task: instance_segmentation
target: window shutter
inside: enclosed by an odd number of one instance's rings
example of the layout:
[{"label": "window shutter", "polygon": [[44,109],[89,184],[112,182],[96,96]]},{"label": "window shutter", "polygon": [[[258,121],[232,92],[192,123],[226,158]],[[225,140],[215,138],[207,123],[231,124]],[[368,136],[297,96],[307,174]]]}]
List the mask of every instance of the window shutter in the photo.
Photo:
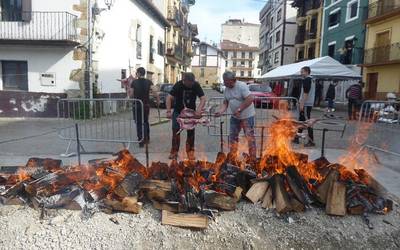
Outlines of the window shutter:
[{"label": "window shutter", "polygon": [[32,0],[22,0],[22,21],[29,22],[31,21],[32,17]]}]

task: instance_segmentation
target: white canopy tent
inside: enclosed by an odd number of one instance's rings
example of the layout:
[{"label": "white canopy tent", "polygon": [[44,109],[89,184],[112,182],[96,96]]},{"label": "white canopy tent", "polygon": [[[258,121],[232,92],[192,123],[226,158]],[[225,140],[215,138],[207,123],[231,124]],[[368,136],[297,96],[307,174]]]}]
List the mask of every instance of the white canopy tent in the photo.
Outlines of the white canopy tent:
[{"label": "white canopy tent", "polygon": [[311,76],[316,79],[333,80],[350,80],[361,79],[361,75],[354,71],[348,68],[344,65],[332,58],[328,56],[322,57],[297,63],[281,66],[267,73],[260,77],[260,80],[265,81],[284,80],[301,78],[300,69],[306,66],[311,67]]}]

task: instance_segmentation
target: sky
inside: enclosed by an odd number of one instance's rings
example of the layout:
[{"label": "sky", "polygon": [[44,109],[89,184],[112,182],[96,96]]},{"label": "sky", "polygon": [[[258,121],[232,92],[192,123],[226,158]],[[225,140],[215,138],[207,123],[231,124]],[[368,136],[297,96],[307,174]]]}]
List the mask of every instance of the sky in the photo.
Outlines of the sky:
[{"label": "sky", "polygon": [[221,26],[227,19],[243,19],[247,22],[254,23],[259,23],[259,13],[265,4],[266,0],[196,0],[196,4],[190,8],[189,21],[194,24],[198,24],[199,32],[198,38],[203,41],[219,43],[221,36]]}]

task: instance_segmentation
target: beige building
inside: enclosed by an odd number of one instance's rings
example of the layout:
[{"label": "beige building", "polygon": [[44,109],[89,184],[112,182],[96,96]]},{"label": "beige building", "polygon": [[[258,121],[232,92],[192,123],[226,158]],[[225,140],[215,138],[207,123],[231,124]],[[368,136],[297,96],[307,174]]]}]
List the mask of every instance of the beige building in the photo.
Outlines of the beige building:
[{"label": "beige building", "polygon": [[223,74],[225,71],[226,59],[222,51],[218,47],[202,42],[196,46],[194,50],[195,54],[192,60],[192,71],[195,75],[197,80],[202,86],[206,87],[210,87],[214,83],[219,83],[223,82]]},{"label": "beige building", "polygon": [[165,0],[165,11],[168,22],[169,20],[170,26],[166,32],[166,44],[165,52],[166,56],[165,63],[165,77],[164,81],[170,83],[174,83],[181,79],[182,73],[191,71],[191,60],[194,54],[192,44],[194,40],[199,41],[194,37],[198,35],[197,25],[189,24],[188,18],[190,7],[196,1],[190,0]]}]

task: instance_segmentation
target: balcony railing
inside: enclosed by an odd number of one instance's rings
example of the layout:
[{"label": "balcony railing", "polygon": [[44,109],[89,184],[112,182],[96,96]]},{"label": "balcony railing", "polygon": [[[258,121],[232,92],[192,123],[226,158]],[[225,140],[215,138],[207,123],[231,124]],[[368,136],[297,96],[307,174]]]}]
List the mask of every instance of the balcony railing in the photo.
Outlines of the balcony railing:
[{"label": "balcony railing", "polygon": [[171,21],[175,27],[181,27],[183,24],[183,17],[182,13],[178,8],[170,6],[169,8],[168,6],[168,13],[167,17],[169,21]]},{"label": "balcony railing", "polygon": [[400,0],[377,0],[379,1],[373,3],[369,5],[368,10],[368,18],[373,18],[377,17],[382,16],[400,9]]},{"label": "balcony railing", "polygon": [[183,47],[177,44],[173,43],[169,43],[167,44],[167,48],[166,55],[169,56],[174,57],[179,60],[181,60],[183,55]]},{"label": "balcony railing", "polygon": [[311,30],[313,31],[306,31],[305,37],[305,41],[306,40],[316,39],[317,35],[317,31],[315,30]]},{"label": "balcony railing", "polygon": [[26,41],[33,42],[31,41],[69,43],[76,44],[78,39],[76,25],[77,16],[67,12],[16,12],[12,13],[6,12],[0,12],[1,19],[0,20],[0,42],[9,41],[14,43],[18,41],[21,42]]},{"label": "balcony railing", "polygon": [[389,45],[365,50],[364,55],[364,63],[367,64],[384,64],[394,62],[400,62],[400,42],[396,43],[394,43]]}]

